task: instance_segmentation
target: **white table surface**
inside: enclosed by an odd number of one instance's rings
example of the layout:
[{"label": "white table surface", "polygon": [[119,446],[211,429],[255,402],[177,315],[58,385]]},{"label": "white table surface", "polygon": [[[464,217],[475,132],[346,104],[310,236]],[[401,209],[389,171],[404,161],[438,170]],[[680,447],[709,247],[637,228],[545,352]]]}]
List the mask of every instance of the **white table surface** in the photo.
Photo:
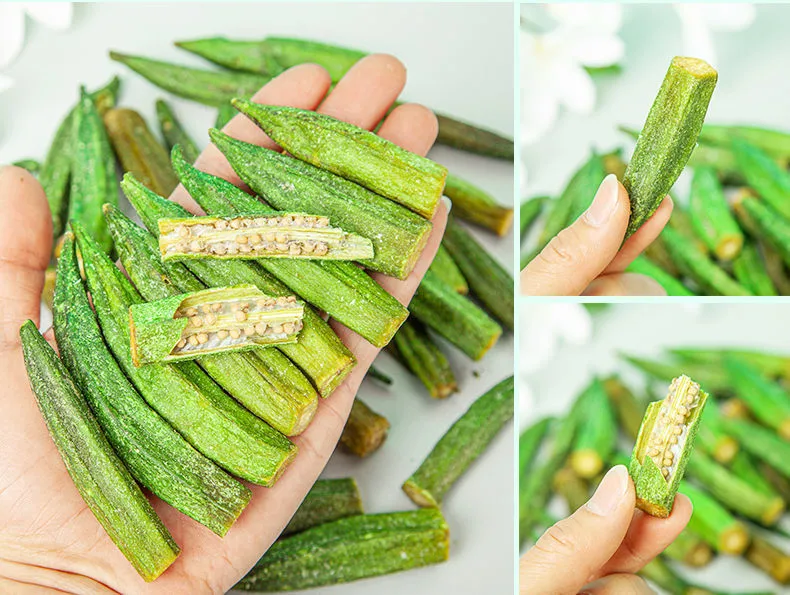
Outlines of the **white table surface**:
[{"label": "white table surface", "polygon": [[[594,375],[621,374],[625,382],[636,390],[644,387],[643,375],[617,357],[620,352],[659,360],[666,348],[688,345],[719,347],[733,346],[790,352],[790,341],[785,333],[777,333],[779,321],[788,319],[788,306],[779,304],[623,304],[611,305],[594,316],[592,341],[585,345],[561,345],[547,366],[531,374],[519,373],[519,384],[529,386],[534,398],[530,416],[521,407],[521,423],[525,427],[535,420],[551,414],[564,413]],[[790,589],[780,587],[740,558],[721,556],[706,568],[692,573],[681,572],[686,576],[707,585],[729,591],[774,591],[778,593],[790,593]],[[549,307],[541,304],[521,304],[522,312],[527,308],[536,309]],[[554,510],[559,516],[566,512],[559,502]],[[790,552],[790,541],[779,542]],[[520,329],[525,334],[530,329]]]},{"label": "white table surface", "polygon": [[[513,108],[513,5],[361,4],[248,3],[244,4],[77,4],[74,26],[65,33],[53,33],[33,24],[28,30],[28,43],[19,59],[4,73],[16,79],[16,86],[0,96],[0,163],[44,155],[58,121],[75,100],[79,83],[96,88],[117,72],[124,78],[121,104],[135,108],[154,124],[154,99],[166,94],[107,57],[110,49],[200,66],[202,61],[171,46],[174,40],[218,35],[254,39],[268,35],[301,36],[399,56],[410,72],[404,97],[512,136]],[[509,424],[482,459],[448,494],[443,510],[451,528],[451,558],[445,564],[381,578],[311,591],[311,593],[384,594],[455,592],[504,594],[513,592],[513,430]],[[392,427],[388,441],[378,453],[363,461],[338,452],[325,470],[324,477],[354,476],[359,483],[366,509],[372,513],[413,508],[399,487],[443,433],[479,394],[512,372],[512,335],[507,334],[482,362],[472,364],[455,350],[449,355],[463,390],[444,402],[432,401],[417,381],[405,373],[388,355],[376,363],[395,378],[393,386],[386,390],[366,380],[359,395],[391,421]],[[513,203],[513,165],[440,147],[430,156],[491,192],[504,204]],[[199,144],[207,142],[206,130],[214,123],[215,110],[169,96],[179,117]],[[488,234],[474,232],[509,269],[513,264],[512,236],[497,241]]]}]

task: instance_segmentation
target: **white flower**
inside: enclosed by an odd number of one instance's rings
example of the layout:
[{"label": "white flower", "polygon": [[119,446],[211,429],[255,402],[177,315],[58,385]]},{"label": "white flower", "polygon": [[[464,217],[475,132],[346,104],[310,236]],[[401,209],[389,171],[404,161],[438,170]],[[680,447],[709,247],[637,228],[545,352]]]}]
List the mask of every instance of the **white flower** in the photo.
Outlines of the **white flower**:
[{"label": "white flower", "polygon": [[675,8],[681,20],[684,43],[684,51],[686,55],[704,59],[715,66],[717,58],[713,42],[712,32],[731,32],[746,29],[753,23],[756,13],[756,6],[749,4],[703,4],[691,3],[689,4],[676,4]]},{"label": "white flower", "polygon": [[584,67],[604,67],[618,63],[624,55],[624,45],[616,32],[621,28],[621,6],[613,3],[573,4],[553,4],[538,8],[542,14],[532,13],[540,19],[551,19],[553,27],[545,31],[532,31],[530,10],[525,11],[521,39],[522,123],[521,140],[526,144],[534,142],[552,127],[562,107],[579,114],[589,114],[595,105],[596,91],[591,77]]},{"label": "white flower", "polygon": [[592,334],[592,318],[583,304],[575,303],[561,303],[557,304],[528,304],[522,307],[521,327],[520,366],[522,373],[529,374],[540,369],[550,360],[561,342],[578,345],[588,342]]},{"label": "white flower", "polygon": [[70,26],[72,18],[72,2],[45,2],[35,3],[13,2],[0,3],[0,69],[9,66],[21,51],[24,44],[25,32],[25,20],[26,14],[45,27],[56,30],[65,30]]}]

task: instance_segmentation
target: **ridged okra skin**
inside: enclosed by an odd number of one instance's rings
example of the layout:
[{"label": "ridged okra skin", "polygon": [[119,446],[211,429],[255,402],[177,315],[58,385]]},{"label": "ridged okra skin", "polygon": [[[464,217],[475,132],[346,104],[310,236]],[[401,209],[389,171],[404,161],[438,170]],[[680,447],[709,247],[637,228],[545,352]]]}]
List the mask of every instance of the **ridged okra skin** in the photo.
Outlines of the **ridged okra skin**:
[{"label": "ridged okra skin", "polygon": [[438,134],[436,143],[469,152],[509,161],[514,159],[514,141],[492,131],[484,129],[440,113],[436,113],[438,124]]},{"label": "ridged okra skin", "polygon": [[626,435],[631,439],[636,440],[641,426],[644,410],[644,404],[618,376],[613,375],[603,380],[602,382],[604,390],[611,405],[615,412],[620,425]]},{"label": "ridged okra skin", "polygon": [[547,196],[537,196],[525,200],[521,203],[519,213],[519,237],[523,240],[535,222],[541,215],[545,207],[550,202],[551,198]]},{"label": "ridged okra skin", "polygon": [[436,343],[432,339],[422,324],[413,320],[407,320],[395,335],[392,345],[396,357],[420,380],[427,389],[431,397],[441,399],[448,397],[458,390],[455,376],[447,358]]},{"label": "ridged okra skin", "polygon": [[722,186],[714,169],[704,167],[695,169],[691,187],[689,202],[689,211],[694,229],[706,244],[709,250],[721,260],[728,261],[732,260],[738,256],[744,244],[744,235],[733,215],[726,200]]},{"label": "ridged okra skin", "polygon": [[733,275],[738,282],[755,296],[777,296],[778,292],[767,266],[756,245],[748,242],[743,247],[739,255],[733,262]]},{"label": "ridged okra skin", "polygon": [[296,455],[297,448],[286,438],[239,405],[192,362],[183,362],[177,366],[158,363],[136,369],[131,360],[128,324],[128,309],[133,304],[143,302],[142,298],[126,278],[78,224],[72,226],[77,238],[94,307],[107,343],[123,370],[148,403],[200,452],[234,475],[260,485],[272,486]]},{"label": "ridged okra skin", "polygon": [[[343,381],[354,368],[356,360],[330,327],[312,308],[305,308],[304,325],[298,343],[281,345],[276,348],[297,364],[322,397],[330,395]],[[236,261],[223,261],[211,263],[190,260],[186,268],[208,286],[223,286],[235,283],[251,283],[266,293],[277,297],[291,295],[292,291],[276,278],[255,263]],[[187,217],[191,214],[178,204],[163,198],[149,191],[131,177],[127,176],[122,183],[122,188],[150,232],[158,233],[157,219],[167,217]],[[169,276],[173,278],[172,268],[178,269],[181,265],[169,268],[165,265]],[[184,184],[190,192],[194,192],[194,186]],[[235,188],[225,181],[226,187]],[[196,175],[202,172],[192,169]]]},{"label": "ridged okra skin", "polygon": [[48,428],[68,472],[86,504],[112,540],[144,580],[152,581],[164,572],[176,559],[180,550],[131,475],[111,447],[82,395],[77,390],[64,365],[30,320],[20,328],[20,336],[30,384]]},{"label": "ridged okra skin", "polygon": [[744,140],[736,138],[731,141],[732,148],[736,156],[739,168],[749,186],[768,204],[786,219],[790,217],[790,177],[784,166],[780,166],[774,159],[759,148]]},{"label": "ridged okra skin", "polygon": [[683,480],[680,485],[680,491],[690,499],[694,510],[688,525],[689,529],[704,539],[715,551],[726,554],[739,555],[744,552],[749,542],[749,533],[745,525],[737,519],[713,497],[705,491]]},{"label": "ridged okra skin", "polygon": [[762,374],[756,367],[735,357],[730,356],[725,358],[724,365],[737,395],[747,406],[754,417],[768,427],[773,429],[783,438],[790,439],[790,395],[784,389],[771,379]]},{"label": "ridged okra skin", "polygon": [[790,478],[790,445],[773,431],[759,424],[744,419],[724,419],[722,424],[726,432],[737,439],[741,448],[755,457],[768,463],[786,477]]},{"label": "ridged okra skin", "polygon": [[388,419],[374,411],[357,396],[354,402],[349,416],[340,439],[341,444],[352,453],[362,458],[366,457],[380,448],[386,439],[390,426]]},{"label": "ridged okra skin", "polygon": [[440,244],[437,250],[435,257],[430,266],[431,270],[444,282],[455,289],[459,294],[464,295],[468,294],[469,288],[468,284],[466,280],[444,244]]},{"label": "ridged okra skin", "polygon": [[[304,430],[312,419],[317,407],[317,396],[309,381],[287,357],[276,349],[257,349],[250,353],[217,353],[197,360],[201,367],[232,396],[253,413],[286,435],[295,435]],[[105,213],[121,262],[130,278],[144,299],[151,301],[172,298],[183,291],[192,292],[204,290],[203,284],[180,264],[163,264],[158,260],[156,241],[153,236],[135,224],[117,209],[107,208]],[[276,299],[289,302],[294,298],[281,296]],[[207,320],[203,315],[199,329],[204,329],[202,322]],[[144,307],[144,304],[134,304],[132,308]],[[201,348],[200,340],[195,334],[195,340]],[[264,306],[272,300],[266,298]]]},{"label": "ridged okra skin", "polygon": [[97,241],[104,251],[110,251],[112,241],[102,213],[102,208],[105,203],[118,205],[118,185],[115,169],[115,159],[103,121],[93,100],[83,88],[73,124],[73,151],[71,168],[68,218],[82,224]]},{"label": "ridged okra skin", "polygon": [[598,475],[614,450],[617,437],[617,427],[614,413],[603,385],[596,377],[579,398],[580,414],[585,421],[578,429],[570,459],[571,468],[582,478],[590,479]]},{"label": "ridged okra skin", "polygon": [[353,182],[288,156],[237,140],[217,131],[209,131],[212,141],[226,157],[240,178],[270,205],[284,211],[304,211],[329,217],[333,224],[347,231],[369,238],[374,245],[374,258],[363,263],[368,268],[404,280],[413,269],[427,242],[432,228],[431,223],[420,216]]},{"label": "ridged okra skin", "polygon": [[251,119],[277,143],[298,159],[357,183],[382,196],[396,202],[429,219],[433,218],[444,188],[448,169],[424,157],[412,153],[369,131],[317,112],[286,107],[267,106],[235,98],[233,105]]},{"label": "ridged okra skin", "polygon": [[680,376],[671,382],[667,398],[649,405],[635,445],[630,464],[630,473],[634,481],[637,507],[653,516],[665,518],[671,513],[675,497],[693,447],[702,412],[708,396],[697,383],[686,376]]},{"label": "ridged okra skin", "polygon": [[223,537],[251,499],[251,490],[232,478],[188,444],[169,424],[150,408],[125,376],[105,344],[80,275],[73,236],[67,232],[60,255],[54,307],[54,329],[62,360],[85,397],[113,448],[137,481],[158,497]]},{"label": "ridged okra skin", "polygon": [[163,196],[167,196],[178,186],[178,181],[170,165],[168,153],[151,131],[143,117],[136,111],[126,108],[114,108],[105,113],[103,119],[112,146],[124,172],[131,172],[148,188]]},{"label": "ridged okra skin", "polygon": [[685,564],[692,567],[703,567],[708,565],[713,557],[713,550],[703,539],[688,529],[684,529],[678,536],[673,543],[669,545],[663,554],[668,558]]},{"label": "ridged okra skin", "polygon": [[512,418],[514,405],[514,380],[512,376],[500,382],[476,400],[468,410],[451,427],[439,441],[420,466],[404,484],[403,488],[406,493],[419,507],[439,507],[445,494],[474,461],[481,455],[506,423]]},{"label": "ridged okra skin", "polygon": [[235,588],[247,591],[267,592],[288,591],[349,582],[359,579],[387,574],[446,561],[449,554],[449,528],[439,510],[418,510],[406,512],[353,516],[317,526],[275,543],[250,572]]},{"label": "ridged okra skin", "polygon": [[174,42],[177,47],[197,55],[213,63],[231,70],[256,73],[268,76],[276,76],[286,69],[275,59],[273,50],[265,41],[261,40],[250,41],[229,39],[224,37],[212,37],[192,40]]},{"label": "ridged okra skin", "polygon": [[452,201],[454,215],[464,220],[489,230],[501,237],[506,235],[512,227],[513,209],[498,204],[494,198],[482,189],[467,181],[452,174],[448,174],[444,190],[444,194]]},{"label": "ridged okra skin", "polygon": [[631,204],[631,216],[625,238],[630,237],[656,210],[672,187],[688,161],[696,145],[718,77],[717,71],[701,59],[683,57],[674,57],[671,63],[641,131],[623,179],[623,184],[629,195]]},{"label": "ridged okra skin", "polygon": [[123,64],[136,72],[158,87],[180,97],[210,106],[217,107],[236,96],[249,97],[270,81],[270,77],[247,73],[197,69],[137,56],[132,56],[110,51],[110,58]]},{"label": "ridged okra skin", "polygon": [[282,537],[298,533],[310,528],[351,516],[364,514],[363,505],[356,481],[352,478],[343,478],[339,479],[320,479],[315,483],[282,533]]},{"label": "ridged okra skin", "polygon": [[284,70],[303,63],[315,63],[324,67],[328,72],[333,82],[338,82],[354,64],[367,55],[365,53],[357,50],[304,39],[279,37],[268,37],[263,40],[263,44]]},{"label": "ridged okra skin", "polygon": [[745,218],[750,226],[753,226],[756,232],[779,254],[786,265],[790,265],[790,224],[787,219],[763,200],[752,196],[745,196],[734,206],[740,218]]},{"label": "ridged okra skin", "polygon": [[167,150],[170,151],[176,145],[180,146],[185,159],[190,163],[194,163],[199,155],[200,151],[192,138],[188,134],[175,114],[170,104],[162,99],[158,99],[155,105],[157,117],[161,133],[165,140]]},{"label": "ridged okra skin", "polygon": [[661,267],[643,255],[640,255],[628,265],[627,271],[630,272],[644,275],[653,279],[663,288],[668,296],[689,296],[696,295],[681,282]]},{"label": "ridged okra skin", "polygon": [[522,432],[519,438],[519,478],[525,473],[533,463],[538,454],[545,437],[554,422],[552,418],[546,417],[536,422]]}]

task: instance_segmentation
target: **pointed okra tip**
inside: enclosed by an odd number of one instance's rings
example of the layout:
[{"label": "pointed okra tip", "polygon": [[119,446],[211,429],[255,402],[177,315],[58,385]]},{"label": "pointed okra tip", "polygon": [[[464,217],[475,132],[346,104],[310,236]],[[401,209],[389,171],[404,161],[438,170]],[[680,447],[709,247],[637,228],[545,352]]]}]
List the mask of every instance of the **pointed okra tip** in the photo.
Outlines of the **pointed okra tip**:
[{"label": "pointed okra tip", "polygon": [[132,58],[132,56],[119,52],[112,50],[109,53],[109,57],[114,61],[122,63],[125,63]]}]

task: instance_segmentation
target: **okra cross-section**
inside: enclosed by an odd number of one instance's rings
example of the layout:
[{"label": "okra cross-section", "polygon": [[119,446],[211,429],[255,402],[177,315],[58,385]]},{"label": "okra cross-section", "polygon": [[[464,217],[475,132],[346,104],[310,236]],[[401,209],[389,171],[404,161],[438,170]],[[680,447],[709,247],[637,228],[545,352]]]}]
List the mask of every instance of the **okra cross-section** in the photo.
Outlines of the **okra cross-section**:
[{"label": "okra cross-section", "polygon": [[253,285],[240,285],[235,287],[215,288],[182,294],[146,303],[133,304],[130,309],[130,338],[132,358],[136,366],[157,362],[196,358],[215,353],[294,341],[303,324],[304,306],[293,296],[269,297]]},{"label": "okra cross-section", "polygon": [[347,233],[339,228],[331,227],[327,217],[295,213],[278,213],[266,216],[243,216],[230,218],[204,217],[159,220],[159,244],[163,260],[183,260],[191,258],[240,258],[253,259],[274,257],[345,260],[361,260],[373,258],[374,252],[372,242],[368,239],[358,235]]},{"label": "okra cross-section", "polygon": [[639,433],[630,464],[630,472],[636,487],[637,507],[653,516],[667,518],[671,512],[675,496],[684,473],[698,427],[701,414],[708,396],[699,385],[683,374],[672,381],[667,397],[663,400],[654,402],[649,405]]}]

